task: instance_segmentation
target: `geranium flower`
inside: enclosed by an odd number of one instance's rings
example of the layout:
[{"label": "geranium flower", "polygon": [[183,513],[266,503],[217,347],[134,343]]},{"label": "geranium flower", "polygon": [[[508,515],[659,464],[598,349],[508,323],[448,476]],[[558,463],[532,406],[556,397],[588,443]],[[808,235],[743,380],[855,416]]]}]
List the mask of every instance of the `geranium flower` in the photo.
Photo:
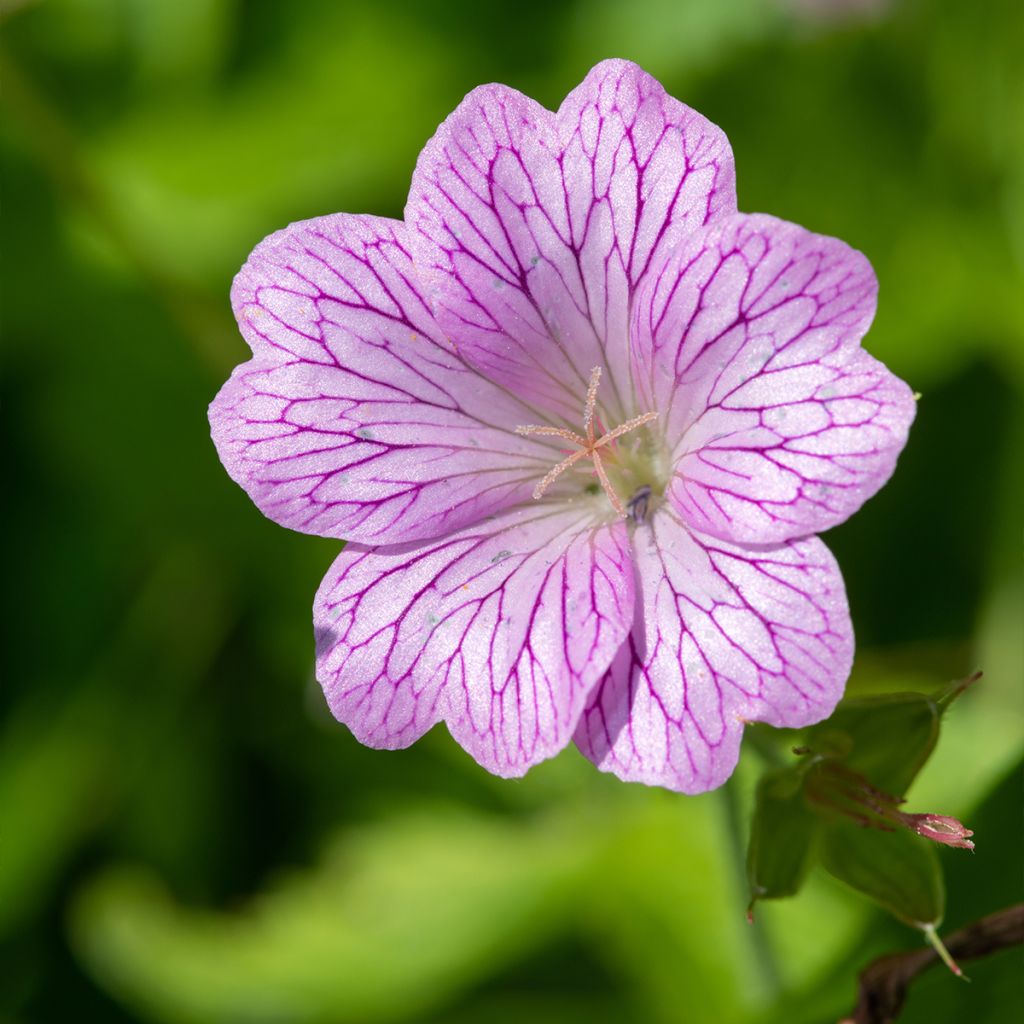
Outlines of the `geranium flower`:
[{"label": "geranium flower", "polygon": [[316,595],[317,673],[334,715],[373,748],[404,748],[441,720],[476,761],[498,775],[517,776],[574,741],[589,759],[620,777],[693,793],[716,787],[733,771],[745,722],[803,726],[830,714],[848,677],[854,644],[843,583],[830,551],[813,534],[845,520],[889,478],[915,412],[911,391],[859,346],[875,310],[876,280],[867,259],[844,244],[769,216],[737,214],[732,153],[724,133],[628,61],[598,64],[554,114],[512,89],[490,84],[472,91],[427,144],[415,169],[404,222],[342,213],[295,224],[261,242],[234,282],[232,304],[254,358],[237,368],[210,408],[213,435],[225,467],[268,517],[295,530],[348,540]]}]

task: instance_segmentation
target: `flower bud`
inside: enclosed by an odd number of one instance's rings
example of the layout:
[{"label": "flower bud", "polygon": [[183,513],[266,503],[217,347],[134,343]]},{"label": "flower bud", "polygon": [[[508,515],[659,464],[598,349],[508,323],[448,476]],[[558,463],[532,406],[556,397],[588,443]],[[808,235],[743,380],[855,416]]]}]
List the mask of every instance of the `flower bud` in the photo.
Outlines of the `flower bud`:
[{"label": "flower bud", "polygon": [[901,814],[903,823],[919,835],[945,845],[974,850],[974,844],[969,838],[974,834],[955,818],[946,815],[930,814]]}]

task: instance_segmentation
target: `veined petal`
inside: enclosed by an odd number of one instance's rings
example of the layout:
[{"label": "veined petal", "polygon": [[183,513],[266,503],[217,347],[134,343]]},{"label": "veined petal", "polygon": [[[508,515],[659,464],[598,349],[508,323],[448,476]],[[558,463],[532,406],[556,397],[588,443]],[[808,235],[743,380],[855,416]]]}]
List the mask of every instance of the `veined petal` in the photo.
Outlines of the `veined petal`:
[{"label": "veined petal", "polygon": [[406,210],[418,270],[425,281],[439,322],[467,359],[516,392],[570,421],[575,418],[593,366],[607,368],[609,387],[603,401],[611,418],[623,419],[631,409],[628,323],[631,295],[648,266],[682,237],[735,208],[734,166],[725,134],[699,114],[665,94],[659,83],[630,62],[616,60],[600,63],[567,98],[556,115],[512,89],[492,84],[473,91],[445,122],[420,156]]},{"label": "veined petal", "polygon": [[832,555],[817,537],[774,546],[746,548],[692,533],[664,505],[634,537],[638,587],[634,629],[589,702],[575,737],[578,747],[601,768],[622,778],[695,794],[722,785],[736,766],[744,723],[757,720],[784,727],[799,727],[827,718],[840,698],[852,663],[853,637],[842,579]]},{"label": "veined petal", "polygon": [[239,324],[255,358],[237,368],[209,408],[213,436],[225,467],[266,515],[285,526],[305,532],[372,543],[393,543],[439,535],[529,497],[533,484],[550,462],[550,447],[513,434],[515,424],[533,421],[537,414],[478,375],[445,344],[419,290],[408,253],[404,224],[382,218],[335,215],[293,225],[261,242],[235,280],[231,297]]},{"label": "veined petal", "polygon": [[604,673],[629,630],[633,612],[633,573],[625,524],[596,525],[579,512],[534,506],[501,514],[491,520],[424,544],[371,548],[350,544],[333,565],[315,598],[314,617],[318,641],[317,673],[334,715],[370,747],[406,747],[441,719],[457,740],[484,768],[503,776],[516,776],[562,749],[571,738],[590,690]]},{"label": "veined petal", "polygon": [[848,518],[890,478],[916,410],[909,387],[859,347],[874,314],[878,284],[866,258],[843,243],[767,216],[739,214],[715,225],[652,270],[638,297],[632,336],[641,388],[651,408],[660,409],[669,443],[674,446],[677,474],[669,490],[670,499],[690,527],[742,543],[771,543],[824,530]]}]

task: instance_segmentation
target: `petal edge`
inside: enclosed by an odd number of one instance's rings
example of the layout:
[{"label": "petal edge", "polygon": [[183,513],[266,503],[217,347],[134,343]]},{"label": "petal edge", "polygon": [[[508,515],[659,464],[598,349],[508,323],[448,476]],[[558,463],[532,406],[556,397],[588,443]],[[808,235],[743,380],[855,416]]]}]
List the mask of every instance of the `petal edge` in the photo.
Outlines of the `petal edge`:
[{"label": "petal edge", "polygon": [[454,738],[485,768],[504,777],[517,776],[567,745],[589,694],[625,637],[632,614],[632,574],[624,525],[594,526],[573,513],[536,507],[504,513],[493,520],[428,543],[374,549],[349,544],[329,572],[316,596],[314,618],[318,635],[318,675],[333,712],[362,742],[375,747],[405,747],[438,721],[445,720]]},{"label": "petal edge", "polygon": [[550,458],[549,449],[513,433],[514,424],[532,421],[531,411],[472,371],[446,346],[419,290],[406,246],[404,224],[380,218],[336,215],[299,223],[264,240],[236,278],[231,294],[241,329],[255,357],[237,368],[209,408],[212,435],[226,469],[267,516],[285,526],[309,533],[370,543],[396,543],[438,535],[526,499]]},{"label": "petal edge", "polygon": [[664,507],[655,514],[646,541],[636,548],[639,589],[633,631],[588,703],[574,741],[599,768],[621,778],[693,794],[716,788],[730,776],[737,762],[744,725],[755,720],[782,727],[800,727],[826,718],[840,698],[852,663],[853,635],[841,576],[832,554],[817,537],[751,549],[692,534]]}]

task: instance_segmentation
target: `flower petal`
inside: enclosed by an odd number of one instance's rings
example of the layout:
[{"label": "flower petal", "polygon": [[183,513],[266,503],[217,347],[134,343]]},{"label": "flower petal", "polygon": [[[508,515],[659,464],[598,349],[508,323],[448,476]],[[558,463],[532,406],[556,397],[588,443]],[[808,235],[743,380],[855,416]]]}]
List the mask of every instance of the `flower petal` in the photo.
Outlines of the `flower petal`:
[{"label": "flower petal", "polygon": [[633,343],[646,402],[661,411],[669,443],[674,446],[678,473],[670,489],[671,499],[690,527],[739,542],[771,543],[824,530],[848,518],[890,478],[916,412],[911,389],[858,346],[874,315],[878,283],[866,258],[843,243],[764,215],[740,215],[717,224],[653,270],[640,293],[633,325]]},{"label": "flower petal", "polygon": [[407,251],[404,224],[380,218],[335,215],[293,225],[261,242],[235,280],[231,297],[240,326],[254,353],[254,359],[237,368],[210,407],[211,430],[225,468],[272,520],[304,532],[374,543],[391,543],[436,536],[527,498],[551,461],[550,447],[513,434],[514,425],[536,419],[536,414],[482,378],[446,347],[419,291]]},{"label": "flower petal", "polygon": [[744,548],[690,532],[665,505],[634,536],[638,589],[634,630],[598,688],[594,690],[576,734],[576,745],[601,768],[622,778],[695,794],[722,785],[736,766],[744,723],[757,720],[784,727],[804,726],[828,716],[840,698],[852,663],[853,637],[842,579],[832,555],[817,537],[769,547]]},{"label": "flower petal", "polygon": [[734,169],[729,143],[722,131],[694,111],[666,95],[661,85],[635,65],[618,59],[597,65],[554,115],[519,92],[494,84],[471,92],[422,151],[406,210],[417,267],[429,288],[437,319],[469,361],[516,392],[575,424],[591,368],[601,366],[608,371],[602,400],[611,419],[622,420],[632,408],[629,386],[628,318],[632,291],[652,261],[688,233],[735,208]]},{"label": "flower petal", "polygon": [[515,776],[562,749],[571,738],[589,691],[604,673],[629,630],[633,612],[633,574],[625,525],[596,526],[580,514],[537,505],[501,514],[495,519],[424,544],[376,548],[349,545],[332,566],[315,599],[314,618],[318,640],[317,674],[335,716],[371,747],[406,747],[439,720],[445,720],[453,736],[482,766],[502,776]]}]

